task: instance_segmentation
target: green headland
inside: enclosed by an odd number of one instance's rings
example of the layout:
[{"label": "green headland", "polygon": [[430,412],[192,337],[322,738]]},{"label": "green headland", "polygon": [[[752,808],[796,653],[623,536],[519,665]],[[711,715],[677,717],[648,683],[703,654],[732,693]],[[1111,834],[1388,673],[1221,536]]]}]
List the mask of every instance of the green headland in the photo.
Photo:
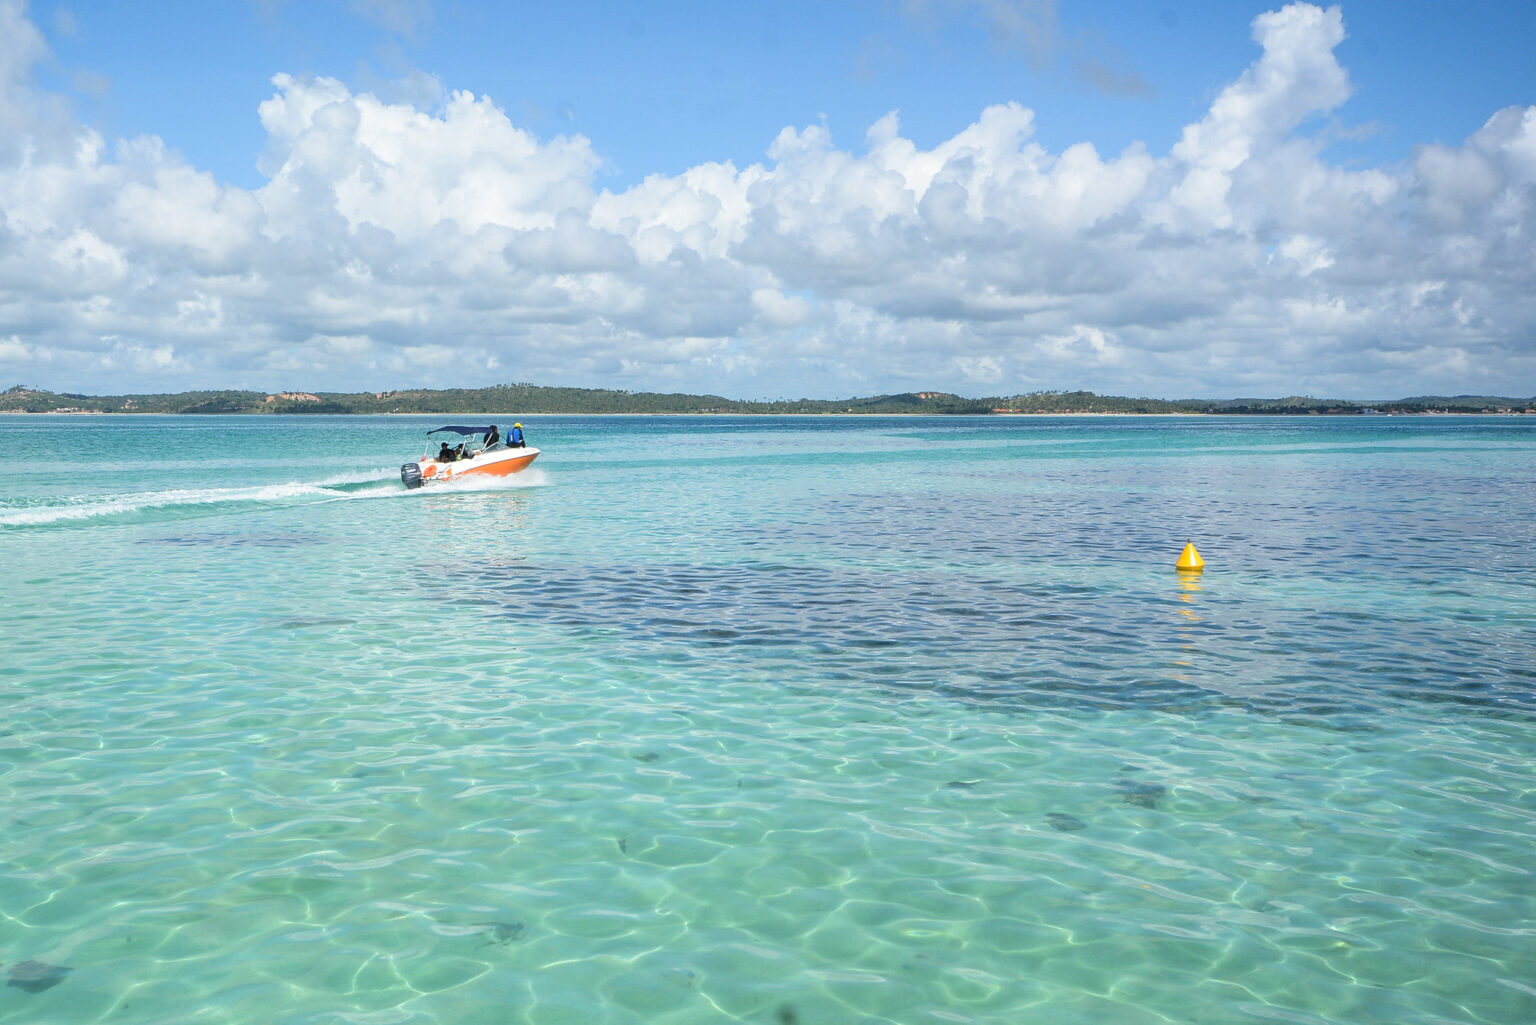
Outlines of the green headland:
[{"label": "green headland", "polygon": [[218,390],[100,396],[56,392],[16,385],[0,394],[0,413],[310,414],[440,414],[506,411],[518,414],[875,414],[946,415],[1073,414],[1213,414],[1302,415],[1327,414],[1536,413],[1536,399],[1488,396],[1426,396],[1370,401],[1321,399],[1311,397],[1207,399],[1167,399],[1103,396],[1087,391],[1043,391],[1017,395],[974,398],[929,391],[840,399],[746,400],[704,395],[509,384],[481,388],[413,389],[378,392],[338,392]]}]

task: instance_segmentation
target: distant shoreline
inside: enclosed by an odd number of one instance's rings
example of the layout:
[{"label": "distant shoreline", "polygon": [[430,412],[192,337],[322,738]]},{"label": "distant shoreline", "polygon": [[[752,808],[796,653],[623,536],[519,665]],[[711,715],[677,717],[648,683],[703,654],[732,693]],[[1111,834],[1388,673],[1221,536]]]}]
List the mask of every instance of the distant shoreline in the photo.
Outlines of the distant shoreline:
[{"label": "distant shoreline", "polygon": [[1151,412],[1082,411],[951,413],[921,411],[899,412],[730,412],[522,411],[517,413],[476,411],[348,412],[311,413],[288,410],[264,412],[237,412],[218,414],[148,410],[100,410],[76,409],[30,410],[0,409],[0,416],[61,416],[84,417],[139,416],[226,416],[256,419],[270,417],[313,419],[378,416],[405,417],[472,418],[547,417],[712,418],[738,417],[771,419],[815,417],[856,419],[905,417],[940,420],[962,418],[993,419],[1112,418],[1286,417],[1379,418],[1465,416],[1519,417],[1536,415],[1536,409],[1464,410],[1418,410],[1386,413],[1351,411],[1173,411]]},{"label": "distant shoreline", "polygon": [[513,384],[469,389],[419,389],[372,392],[333,392],[220,390],[99,396],[14,386],[0,393],[0,414],[101,415],[105,414],[214,415],[391,415],[516,417],[542,415],[618,416],[831,416],[979,417],[1329,415],[1519,415],[1536,413],[1536,398],[1478,395],[1424,396],[1387,400],[1356,401],[1293,395],[1285,398],[1181,399],[1175,400],[1098,395],[1088,391],[1055,391],[971,398],[945,392],[925,391],[836,399],[737,400],[709,394],[658,393]]}]

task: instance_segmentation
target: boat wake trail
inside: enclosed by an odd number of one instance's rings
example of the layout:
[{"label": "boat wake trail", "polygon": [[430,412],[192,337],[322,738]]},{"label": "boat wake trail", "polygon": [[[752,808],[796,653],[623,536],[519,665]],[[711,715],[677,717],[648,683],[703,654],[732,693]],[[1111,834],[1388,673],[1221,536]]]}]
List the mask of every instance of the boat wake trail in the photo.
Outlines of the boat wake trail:
[{"label": "boat wake trail", "polygon": [[381,471],[379,475],[360,479],[357,475],[314,482],[289,482],[239,487],[182,489],[103,495],[78,495],[35,499],[22,504],[0,503],[0,529],[171,520],[249,507],[253,508],[313,504],[357,498],[382,497],[403,494],[403,489]]},{"label": "boat wake trail", "polygon": [[107,494],[54,495],[15,499],[0,499],[0,530],[170,521],[241,510],[293,506],[362,499],[403,499],[422,496],[497,492],[543,486],[549,481],[542,469],[528,469],[508,478],[463,478],[412,491],[403,487],[394,468],[383,468],[328,477],[313,481],[299,481],[230,487],[193,488]]}]

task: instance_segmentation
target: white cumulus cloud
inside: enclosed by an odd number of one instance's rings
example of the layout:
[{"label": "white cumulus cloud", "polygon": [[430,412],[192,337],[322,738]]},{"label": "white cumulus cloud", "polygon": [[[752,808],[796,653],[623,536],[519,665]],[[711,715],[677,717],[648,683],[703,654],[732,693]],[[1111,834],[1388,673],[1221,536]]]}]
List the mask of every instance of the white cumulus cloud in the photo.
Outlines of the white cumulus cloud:
[{"label": "white cumulus cloud", "polygon": [[[154,136],[107,141],[37,83],[48,49],[19,2],[0,0],[0,365],[60,390],[163,390],[210,386],[351,389],[525,381],[746,395],[838,395],[923,388],[992,393],[1075,387],[1140,395],[1323,393],[1367,397],[1424,392],[1531,390],[1536,364],[1536,106],[1497,110],[1462,143],[1424,145],[1401,167],[1339,167],[1305,126],[1346,106],[1352,86],[1334,51],[1347,35],[1344,12],[1297,2],[1254,19],[1255,59],[1163,155],[1139,143],[1109,154],[1085,140],[1055,152],[1036,139],[1034,111],[1015,101],[993,105],[928,149],[905,137],[896,111],[872,124],[857,148],[843,148],[823,124],[784,127],[757,164],[706,163],[616,192],[596,187],[602,140],[538,137],[514,123],[494,97],[428,89],[419,104],[354,90],[336,79],[278,72],[258,113],[267,135],[260,188],[242,190],[192,166]],[[370,3],[370,12],[407,30],[422,21],[420,4]]]}]

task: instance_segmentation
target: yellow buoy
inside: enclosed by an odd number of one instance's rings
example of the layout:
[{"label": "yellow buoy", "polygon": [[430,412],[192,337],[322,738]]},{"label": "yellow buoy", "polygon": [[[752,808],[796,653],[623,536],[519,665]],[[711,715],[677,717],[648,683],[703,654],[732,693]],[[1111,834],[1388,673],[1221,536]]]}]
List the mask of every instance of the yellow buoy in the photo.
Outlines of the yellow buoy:
[{"label": "yellow buoy", "polygon": [[1204,561],[1191,541],[1184,548],[1176,563],[1176,569],[1182,571],[1201,571],[1204,565]]}]

